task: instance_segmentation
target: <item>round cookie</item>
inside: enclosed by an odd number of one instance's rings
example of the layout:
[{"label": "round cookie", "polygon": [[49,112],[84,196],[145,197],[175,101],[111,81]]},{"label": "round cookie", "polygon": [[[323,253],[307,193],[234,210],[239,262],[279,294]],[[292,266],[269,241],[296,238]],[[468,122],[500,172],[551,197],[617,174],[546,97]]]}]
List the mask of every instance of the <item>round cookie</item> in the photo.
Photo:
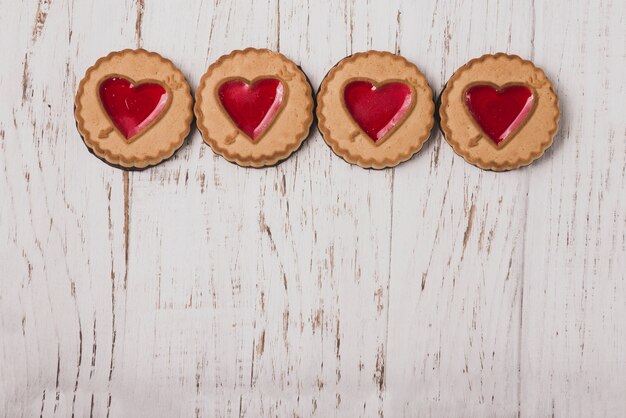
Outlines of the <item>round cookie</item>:
[{"label": "round cookie", "polygon": [[560,115],[557,97],[546,74],[531,62],[514,55],[500,54],[486,55],[470,61],[455,72],[442,92],[440,109],[441,127],[445,138],[457,154],[461,155],[466,161],[483,169],[498,171],[512,170],[529,164],[543,155],[552,142],[557,129]]},{"label": "round cookie", "polygon": [[303,72],[282,54],[264,49],[249,48],[242,51],[238,50],[222,57],[210,66],[201,79],[196,95],[195,113],[198,126],[206,143],[218,154],[228,160],[241,166],[260,167],[274,165],[287,158],[299,148],[308,135],[313,119],[313,101],[311,88]]},{"label": "round cookie", "polygon": [[189,132],[193,115],[190,88],[182,72],[170,61],[153,52],[128,49],[111,53],[97,61],[86,73],[79,86],[75,102],[75,117],[78,129],[87,147],[97,156],[111,165],[125,169],[141,169],[158,164],[173,155],[182,145]]},{"label": "round cookie", "polygon": [[426,78],[417,67],[402,57],[388,52],[369,51],[355,54],[345,58],[332,68],[323,81],[317,96],[317,106],[318,127],[325,140],[335,153],[348,162],[366,168],[380,169],[394,166],[409,159],[420,150],[428,138],[434,122],[434,105],[432,91]]}]

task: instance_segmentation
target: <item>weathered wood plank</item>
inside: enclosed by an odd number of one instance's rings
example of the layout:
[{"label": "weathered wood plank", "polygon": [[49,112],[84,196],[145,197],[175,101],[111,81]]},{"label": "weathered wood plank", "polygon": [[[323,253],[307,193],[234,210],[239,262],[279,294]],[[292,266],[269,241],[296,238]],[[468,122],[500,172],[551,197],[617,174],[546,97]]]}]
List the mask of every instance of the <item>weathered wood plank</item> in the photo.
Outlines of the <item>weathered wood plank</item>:
[{"label": "weathered wood plank", "polygon": [[1,77],[2,92],[0,124],[1,191],[0,246],[4,270],[0,277],[0,359],[2,416],[87,416],[91,407],[106,411],[112,389],[109,378],[115,341],[117,302],[115,294],[125,274],[123,215],[123,186],[121,173],[101,163],[87,152],[74,127],[73,98],[78,81],[96,58],[114,48],[124,46],[126,35],[122,29],[125,18],[124,5],[40,1],[36,2],[3,2],[1,47],[3,54]]},{"label": "weathered wood plank", "polygon": [[[347,165],[332,154],[315,131],[302,150],[280,166],[264,170],[240,169],[213,155],[197,135],[178,157],[159,168],[131,176],[130,277],[128,299],[133,297],[133,306],[143,314],[127,318],[126,327],[133,326],[129,334],[138,334],[128,361],[145,369],[156,362],[162,369],[174,367],[182,373],[153,373],[146,378],[153,383],[152,389],[129,395],[161,409],[166,406],[154,401],[171,389],[168,379],[196,374],[176,387],[185,408],[221,415],[250,414],[327,414],[336,409],[374,413],[380,409],[379,392],[382,388],[381,354],[387,315],[378,303],[388,279],[389,172],[365,172]],[[337,39],[349,39],[351,7],[329,21],[331,4],[315,4],[303,9],[296,4],[257,2],[246,8],[220,3],[180,37],[199,40],[192,50],[206,48],[206,39],[197,34],[208,33],[213,46],[204,62],[181,50],[178,38],[160,50],[193,67],[199,76],[210,62],[232,49],[255,46],[277,49],[304,66],[315,87],[332,64],[350,52],[345,43],[310,42],[319,36],[319,27],[335,27]],[[187,9],[153,11],[146,4],[142,27],[145,48],[149,34],[158,40],[159,23],[173,14],[180,20],[189,20]],[[370,319],[364,325],[341,328],[341,323],[359,323],[365,311]],[[155,327],[140,331],[144,317],[154,318]],[[187,351],[187,347],[196,347],[199,332],[207,347]],[[152,355],[137,358],[137,348],[148,348]],[[372,40],[374,34],[362,23],[358,28]],[[232,30],[236,24],[254,27],[254,31]],[[395,15],[386,20],[392,32]],[[175,359],[160,354],[174,350]],[[153,339],[154,328],[164,333]],[[186,219],[184,227],[177,219]]]},{"label": "weathered wood plank", "polygon": [[[394,187],[388,355],[386,412],[391,415],[448,416],[516,416],[519,409],[519,333],[528,169],[505,173],[485,172],[465,163],[446,143],[439,131],[435,131],[430,141],[420,155],[396,170]],[[470,59],[489,52],[505,51],[529,57],[532,53],[532,13],[523,3],[489,1],[478,6],[467,2],[431,4],[428,8],[407,2],[401,11],[400,26],[402,30],[400,45],[403,54],[424,68],[438,94],[454,71]]]},{"label": "weathered wood plank", "polygon": [[[44,0],[28,3],[1,2],[0,25],[12,36],[0,36],[0,49],[9,58],[0,62],[0,93],[0,128],[0,259],[6,271],[0,275],[0,416],[171,416],[626,416],[625,390],[626,243],[624,77],[625,4],[617,3],[487,1],[479,5],[462,2],[256,0],[248,3],[195,0],[180,4],[157,0],[96,3]],[[471,58],[487,52],[508,51],[534,59],[554,81],[563,104],[562,130],[553,149],[530,167],[510,173],[486,173],[464,163],[435,132],[420,154],[394,170],[372,171],[349,166],[331,152],[316,130],[299,151],[278,167],[260,170],[239,168],[214,155],[195,131],[174,159],[144,172],[120,173],[89,156],[73,126],[73,93],[86,68],[110,50],[136,46],[155,50],[175,61],[194,87],[207,66],[225,52],[250,46],[278,49],[303,67],[315,89],[331,66],[349,53],[374,48],[400,52],[424,70],[437,94],[454,70]]]},{"label": "weathered wood plank", "polygon": [[536,8],[535,60],[544,62],[560,96],[563,115],[560,132],[553,147],[542,161],[529,170],[528,211],[526,226],[523,299],[521,413],[529,417],[556,415],[575,417],[609,416],[614,417],[626,416],[626,321],[626,142],[626,119],[624,113],[626,87],[624,46],[626,42],[626,6],[623,2],[573,3],[567,8],[546,1]]}]

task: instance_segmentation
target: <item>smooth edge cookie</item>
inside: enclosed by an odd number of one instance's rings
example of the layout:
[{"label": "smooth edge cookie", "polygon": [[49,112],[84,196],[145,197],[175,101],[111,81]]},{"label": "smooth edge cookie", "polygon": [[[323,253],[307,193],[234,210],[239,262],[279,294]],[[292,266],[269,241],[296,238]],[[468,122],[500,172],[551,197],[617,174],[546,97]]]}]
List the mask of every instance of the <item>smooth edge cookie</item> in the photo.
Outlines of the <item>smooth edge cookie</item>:
[{"label": "smooth edge cookie", "polygon": [[[151,52],[141,48],[139,49],[126,49],[112,52],[98,59],[95,64],[88,68],[79,85],[75,98],[75,106],[74,113],[77,129],[82,138],[83,142],[90,152],[107,164],[125,170],[140,170],[157,165],[172,157],[182,146],[189,135],[193,118],[192,106],[193,100],[190,87],[183,73],[168,59],[155,52]],[[175,140],[171,141],[168,148],[162,148],[152,155],[148,155],[141,159],[133,158],[127,158],[121,155],[116,156],[101,148],[98,141],[91,138],[91,133],[87,128],[82,113],[84,109],[80,99],[84,94],[84,87],[102,63],[109,61],[116,57],[123,56],[128,54],[141,55],[156,58],[173,72],[178,74],[183,85],[185,102],[178,106],[182,109],[186,109],[187,117],[180,123],[183,127],[181,131],[174,135]],[[167,110],[171,109],[171,102]]]},{"label": "smooth edge cookie", "polygon": [[[543,70],[535,65],[532,61],[523,59],[517,55],[504,53],[500,52],[495,54],[485,54],[480,57],[472,59],[456,70],[447,82],[441,94],[439,111],[440,121],[440,128],[446,141],[450,144],[456,154],[460,155],[465,161],[482,169],[494,171],[507,171],[530,165],[533,162],[541,157],[552,144],[557,131],[561,115],[558,96],[555,92],[552,83]],[[546,132],[547,138],[539,144],[539,149],[529,154],[528,158],[520,158],[499,164],[492,161],[486,161],[480,157],[473,158],[464,152],[464,148],[462,144],[454,139],[451,128],[448,124],[449,116],[446,111],[448,106],[449,95],[452,87],[459,78],[462,73],[477,64],[482,63],[490,59],[498,60],[504,58],[512,61],[517,61],[522,65],[529,65],[533,67],[535,73],[539,74],[545,81],[549,88],[549,92],[554,96],[554,107],[556,111],[552,123]],[[533,85],[533,91],[536,91]],[[489,80],[483,80],[489,82]]]},{"label": "smooth edge cookie", "polygon": [[[382,169],[394,167],[410,159],[423,148],[423,146],[429,138],[435,122],[434,118],[435,108],[433,91],[426,77],[417,66],[402,56],[385,51],[370,50],[353,54],[343,58],[330,69],[322,81],[317,93],[317,106],[316,113],[318,120],[318,129],[327,144],[336,155],[349,163],[365,168]],[[428,108],[427,112],[430,117],[429,121],[423,127],[422,132],[416,133],[417,140],[414,146],[401,153],[395,158],[387,157],[380,159],[368,159],[354,154],[341,146],[341,141],[332,137],[330,130],[326,125],[326,118],[323,113],[325,105],[323,98],[327,92],[328,84],[338,72],[342,70],[346,64],[361,58],[366,58],[373,55],[400,60],[409,68],[414,68],[418,74],[417,84],[426,89],[429,93]]]},{"label": "smooth edge cookie", "polygon": [[[314,102],[311,85],[306,75],[298,65],[279,52],[263,48],[254,48],[250,47],[242,50],[235,50],[228,54],[222,56],[208,67],[207,71],[202,76],[196,92],[194,110],[197,126],[205,143],[210,146],[214,153],[221,156],[230,162],[243,167],[261,168],[274,166],[285,160],[298,150],[309,136],[314,119]],[[307,104],[303,109],[307,116],[294,136],[296,141],[287,143],[281,148],[274,151],[261,159],[255,159],[230,150],[222,146],[218,140],[211,137],[208,124],[205,120],[206,116],[202,110],[203,102],[202,92],[207,88],[207,82],[217,68],[227,61],[239,55],[244,55],[252,52],[257,53],[270,53],[281,60],[292,69],[295,74],[306,87]],[[287,102],[281,111],[285,110]]]}]

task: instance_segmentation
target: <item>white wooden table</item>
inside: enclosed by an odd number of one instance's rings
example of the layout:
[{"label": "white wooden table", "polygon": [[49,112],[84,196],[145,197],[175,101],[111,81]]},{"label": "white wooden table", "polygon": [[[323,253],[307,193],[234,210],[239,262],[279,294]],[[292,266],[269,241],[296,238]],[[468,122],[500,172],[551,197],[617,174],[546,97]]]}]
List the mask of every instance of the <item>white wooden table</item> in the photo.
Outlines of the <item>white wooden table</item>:
[{"label": "white wooden table", "polygon": [[[40,417],[381,416],[626,417],[626,4],[619,0],[450,1],[224,0],[156,1],[0,0],[0,417]],[[251,46],[277,49],[302,66],[315,88],[334,63],[353,52],[371,49],[397,51],[422,68],[437,94],[455,70],[471,58],[493,51],[517,53],[545,69],[558,91],[563,112],[560,131],[547,155],[527,168],[508,173],[484,172],[462,161],[435,130],[421,153],[395,169],[374,172],[349,165],[334,155],[315,131],[298,153],[274,169],[242,169],[211,153],[196,130],[174,159],[147,171],[127,173],[107,166],[88,153],[73,125],[73,94],[86,69],[109,51],[140,46],[173,59],[194,86],[210,63],[231,50]]]}]

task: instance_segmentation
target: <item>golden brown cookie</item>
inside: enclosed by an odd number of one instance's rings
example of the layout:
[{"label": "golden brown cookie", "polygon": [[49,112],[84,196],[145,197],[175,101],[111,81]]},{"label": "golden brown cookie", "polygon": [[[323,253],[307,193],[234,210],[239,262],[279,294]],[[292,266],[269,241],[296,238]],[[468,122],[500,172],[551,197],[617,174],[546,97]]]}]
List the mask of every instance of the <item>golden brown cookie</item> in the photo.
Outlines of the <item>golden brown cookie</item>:
[{"label": "golden brown cookie", "polygon": [[189,133],[192,117],[192,99],[189,86],[182,72],[170,61],[153,52],[126,49],[118,52],[113,52],[98,60],[86,73],[79,86],[75,102],[75,115],[78,129],[87,147],[97,156],[112,165],[127,169],[139,169],[155,165],[172,156],[182,145]]},{"label": "golden brown cookie", "polygon": [[545,73],[531,62],[514,55],[500,54],[485,55],[464,65],[450,78],[442,94],[440,111],[441,128],[448,143],[468,162],[484,169],[497,171],[512,170],[529,164],[541,156],[552,143],[557,128],[560,115],[557,97]]},{"label": "golden brown cookie", "polygon": [[327,143],[335,153],[348,162],[366,168],[382,168],[391,167],[409,159],[420,150],[428,138],[434,122],[434,106],[432,92],[427,80],[417,67],[402,57],[387,52],[369,51],[346,57],[333,67],[322,82],[317,98],[318,127]]},{"label": "golden brown cookie", "polygon": [[198,126],[206,143],[218,154],[230,161],[242,166],[260,167],[273,165],[285,159],[298,149],[308,135],[313,119],[313,101],[311,88],[303,72],[291,61],[279,53],[263,49],[248,48],[242,51],[238,50],[222,57],[210,66],[202,78],[196,93],[195,112]]}]

